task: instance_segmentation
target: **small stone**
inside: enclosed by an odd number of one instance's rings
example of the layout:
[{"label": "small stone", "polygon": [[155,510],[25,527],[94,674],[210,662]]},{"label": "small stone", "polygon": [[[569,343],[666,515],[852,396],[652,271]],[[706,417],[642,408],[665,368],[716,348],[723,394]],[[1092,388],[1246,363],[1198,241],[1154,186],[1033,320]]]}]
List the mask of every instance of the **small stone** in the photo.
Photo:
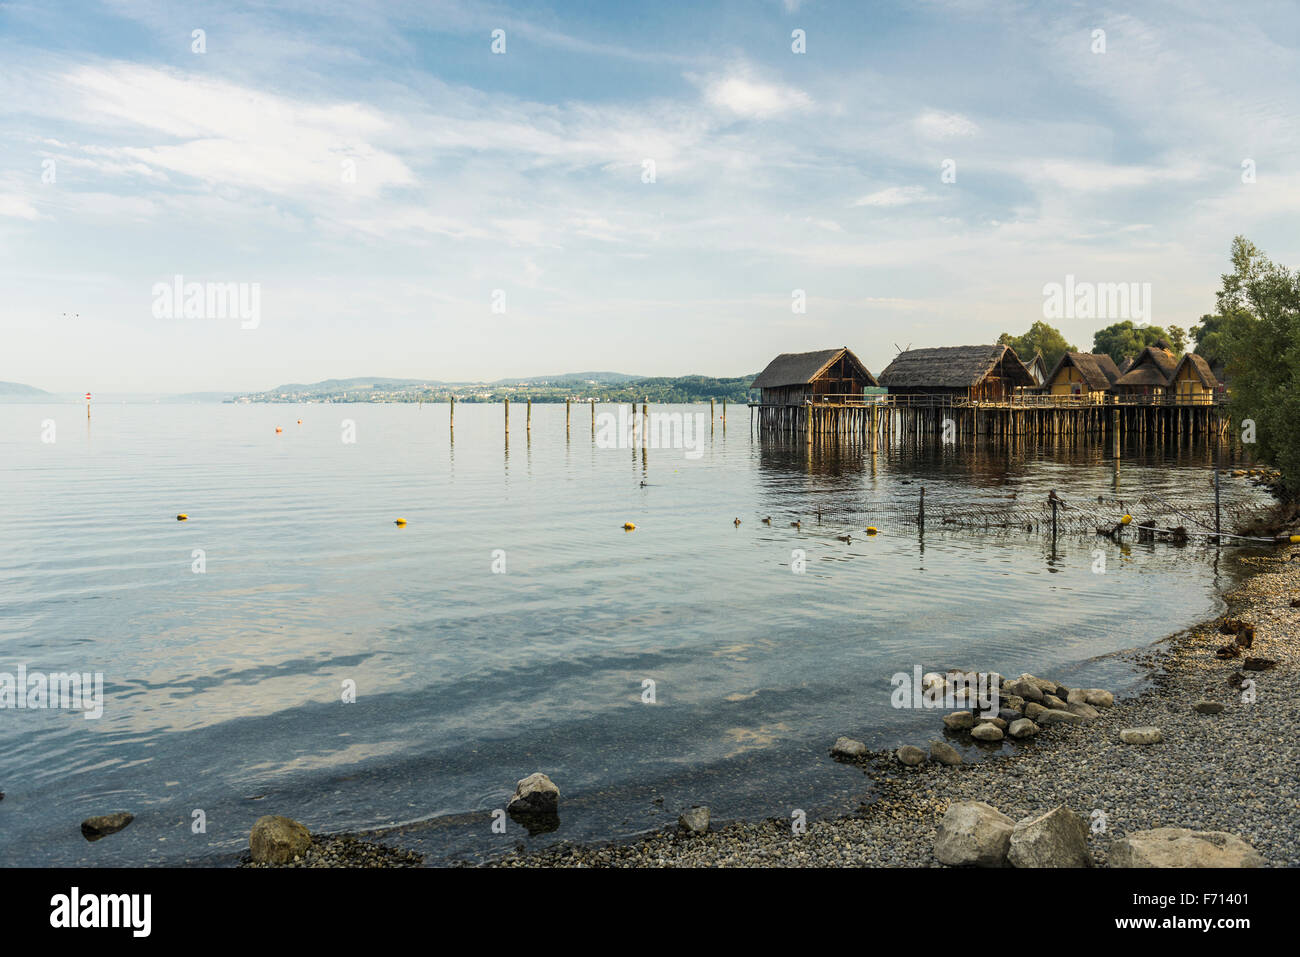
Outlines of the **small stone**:
[{"label": "small stone", "polygon": [[133,821],[133,814],[125,812],[120,812],[112,814],[90,817],[82,822],[81,831],[86,840],[93,842],[124,829]]},{"label": "small stone", "polygon": [[1065,701],[1053,694],[1045,694],[1043,701],[1044,706],[1052,710],[1065,710],[1067,706]]},{"label": "small stone", "polygon": [[1025,705],[1024,710],[1025,717],[1032,720],[1036,720],[1040,716],[1048,711],[1049,709],[1038,703],[1031,701]]},{"label": "small stone", "polygon": [[960,753],[953,746],[941,741],[931,741],[930,746],[930,756],[933,761],[949,766],[955,766],[963,763],[963,759]]},{"label": "small stone", "polygon": [[975,727],[971,732],[972,737],[982,741],[999,741],[1003,739],[1004,735],[1003,730],[995,724],[991,722],[984,722]]},{"label": "small stone", "polygon": [[1024,698],[1013,694],[1005,694],[1000,697],[1001,704],[1008,708],[1023,712],[1026,706],[1026,702]]},{"label": "small stone", "polygon": [[944,725],[953,731],[968,730],[974,727],[975,721],[973,713],[969,711],[957,711],[943,717]]},{"label": "small stone", "polygon": [[991,716],[987,717],[981,716],[977,716],[977,724],[990,723],[996,726],[1001,730],[1005,731],[1009,722],[1005,719],[999,716]]},{"label": "small stone", "polygon": [[1108,855],[1111,867],[1217,868],[1263,867],[1265,863],[1261,855],[1249,844],[1239,837],[1228,832],[1212,831],[1195,831],[1183,828],[1158,828],[1152,830],[1133,832],[1113,844]]},{"label": "small stone", "polygon": [[939,862],[953,866],[1004,867],[1006,863],[1011,835],[1014,829],[1014,820],[984,802],[958,802],[951,805],[939,824],[934,849],[934,856]]},{"label": "small stone", "polygon": [[1084,702],[1067,704],[1066,710],[1088,720],[1094,720],[1100,716],[1099,710]]},{"label": "small stone", "polygon": [[1011,737],[1019,739],[1033,736],[1037,734],[1039,730],[1038,724],[1027,718],[1023,718],[1012,722],[1009,727],[1008,732]]},{"label": "small stone", "polygon": [[1065,710],[1054,709],[1046,711],[1037,717],[1036,721],[1041,725],[1064,724],[1079,724],[1087,720],[1084,716]]},{"label": "small stone", "polygon": [[1059,806],[1038,817],[1024,819],[1015,825],[1009,843],[1008,858],[1012,866],[1020,868],[1035,868],[1092,867],[1093,861],[1087,844],[1088,825],[1081,817],[1065,806]]},{"label": "small stone", "polygon": [[268,815],[258,818],[250,833],[250,850],[253,863],[285,864],[306,853],[311,846],[311,837],[307,827],[289,817]]},{"label": "small stone", "polygon": [[1086,703],[1086,697],[1090,689],[1075,688],[1070,690],[1066,697],[1067,705],[1072,704],[1081,704]]},{"label": "small stone", "polygon": [[1243,660],[1242,668],[1249,671],[1260,671],[1271,670],[1275,668],[1277,663],[1276,660],[1262,657],[1248,657]]},{"label": "small stone", "polygon": [[1197,702],[1194,706],[1194,710],[1199,713],[1209,715],[1213,715],[1221,713],[1225,708],[1224,704],[1205,700]]},{"label": "small stone", "polygon": [[1022,712],[1016,709],[1002,708],[998,713],[998,717],[1008,724],[1023,717]]},{"label": "small stone", "polygon": [[910,745],[906,745],[898,749],[896,755],[898,760],[905,765],[914,767],[920,765],[925,759],[925,753],[920,748]]},{"label": "small stone", "polygon": [[678,821],[679,829],[685,832],[695,834],[702,834],[708,832],[710,825],[710,809],[705,806],[696,806],[682,812]]},{"label": "small stone", "polygon": [[831,751],[832,756],[837,758],[854,759],[864,756],[869,752],[865,744],[857,740],[842,736],[835,741]]},{"label": "small stone", "polygon": [[1120,730],[1120,740],[1127,744],[1144,745],[1159,743],[1163,740],[1162,733],[1158,727],[1147,726]]}]

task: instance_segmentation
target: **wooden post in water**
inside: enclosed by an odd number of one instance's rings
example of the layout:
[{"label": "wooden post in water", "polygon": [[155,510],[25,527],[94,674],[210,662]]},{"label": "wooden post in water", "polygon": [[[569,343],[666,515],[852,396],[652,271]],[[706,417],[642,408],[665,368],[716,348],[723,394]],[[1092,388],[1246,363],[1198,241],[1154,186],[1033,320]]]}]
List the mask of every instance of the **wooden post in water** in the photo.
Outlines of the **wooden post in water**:
[{"label": "wooden post in water", "polygon": [[565,405],[566,407],[566,439],[568,438],[570,433],[571,413],[571,400],[566,399]]},{"label": "wooden post in water", "polygon": [[711,396],[710,401],[710,430],[712,434],[714,426],[715,410],[715,400]]},{"label": "wooden post in water", "polygon": [[642,449],[646,448],[648,441],[648,402],[643,402],[642,407]]},{"label": "wooden post in water", "polygon": [[1221,437],[1218,433],[1218,424],[1216,421],[1215,452],[1215,478],[1214,482],[1215,498],[1215,522],[1216,544],[1220,544],[1221,525],[1220,514],[1220,484],[1221,462]]},{"label": "wooden post in water", "polygon": [[596,414],[595,409],[596,400],[593,397],[590,401],[591,421],[591,433],[594,440],[596,430],[595,423]]},{"label": "wooden post in water", "polygon": [[526,399],[526,432],[530,434],[531,430],[531,398]]},{"label": "wooden post in water", "polygon": [[925,523],[925,489],[923,486],[920,490],[920,501],[918,519],[919,527],[922,532],[924,531]]},{"label": "wooden post in water", "polygon": [[508,437],[509,429],[509,398],[505,398],[504,403],[504,415],[505,433]]},{"label": "wooden post in water", "polygon": [[456,398],[453,394],[450,398],[450,415],[449,422],[450,430],[454,433],[454,419]]}]

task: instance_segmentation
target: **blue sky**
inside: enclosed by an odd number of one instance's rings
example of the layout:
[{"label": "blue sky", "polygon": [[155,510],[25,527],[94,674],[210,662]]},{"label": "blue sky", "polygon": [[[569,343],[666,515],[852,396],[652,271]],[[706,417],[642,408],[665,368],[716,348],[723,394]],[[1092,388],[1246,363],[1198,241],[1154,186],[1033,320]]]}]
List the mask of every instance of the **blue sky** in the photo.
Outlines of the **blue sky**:
[{"label": "blue sky", "polygon": [[[1300,6],[1294,4],[911,2],[577,3],[142,3],[0,3],[0,378],[62,392],[251,389],[355,374],[466,379],[606,369],[651,375],[753,373],[775,353],[848,344],[877,372],[900,346],[987,342],[1043,318],[1044,284],[1065,280],[1151,283],[1154,323],[1188,326],[1211,307],[1233,234],[1243,233],[1288,266],[1300,261]],[[260,322],[154,317],[152,287],[179,274],[194,282],[260,284]],[[1062,320],[1071,340],[1088,348],[1097,320]],[[792,312],[793,290],[806,291],[807,312]],[[806,53],[791,51],[794,29],[806,31]],[[193,30],[205,30],[206,53],[192,52]],[[495,29],[505,30],[505,54],[491,52]],[[1256,182],[1242,183],[1244,159],[1254,160]],[[944,160],[955,162],[956,182],[941,182]],[[1093,52],[1095,29],[1105,30],[1106,52]],[[494,290],[504,292],[505,312],[492,312]]]}]

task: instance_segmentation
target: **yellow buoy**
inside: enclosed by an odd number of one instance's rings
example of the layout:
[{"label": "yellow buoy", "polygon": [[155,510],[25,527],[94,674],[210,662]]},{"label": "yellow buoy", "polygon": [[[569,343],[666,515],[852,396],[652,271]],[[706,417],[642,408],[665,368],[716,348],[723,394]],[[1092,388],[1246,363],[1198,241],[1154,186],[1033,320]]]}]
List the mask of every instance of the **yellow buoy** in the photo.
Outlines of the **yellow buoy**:
[{"label": "yellow buoy", "polygon": [[185,513],[180,513],[175,517],[179,521],[184,521],[188,519],[188,515]]},{"label": "yellow buoy", "polygon": [[395,520],[394,524],[398,526],[405,526],[407,523],[406,519],[400,517]]},{"label": "yellow buoy", "polygon": [[1131,514],[1124,514],[1120,520],[1120,524],[1127,526],[1132,522],[1132,518]]},{"label": "yellow buoy", "polygon": [[870,526],[865,529],[865,532],[869,535],[873,535],[878,534],[878,528]]},{"label": "yellow buoy", "polygon": [[630,531],[635,530],[636,527],[634,523],[630,522],[625,522],[623,526],[625,531]]}]

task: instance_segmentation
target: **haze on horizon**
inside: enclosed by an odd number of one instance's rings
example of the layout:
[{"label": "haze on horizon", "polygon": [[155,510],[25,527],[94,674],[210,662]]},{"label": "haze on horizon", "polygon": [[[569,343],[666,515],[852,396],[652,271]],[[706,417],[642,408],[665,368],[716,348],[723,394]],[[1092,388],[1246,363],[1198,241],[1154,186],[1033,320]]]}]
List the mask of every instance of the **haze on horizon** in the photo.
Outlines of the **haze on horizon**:
[{"label": "haze on horizon", "polygon": [[[1129,14],[1075,5],[934,0],[862,5],[828,0],[584,6],[442,2],[134,3],[19,3],[0,5],[0,378],[55,392],[258,391],[283,383],[363,376],[487,381],[595,368],[651,375],[742,375],[762,368],[775,353],[848,345],[876,372],[902,347],[987,342],[1043,319],[1044,285],[1063,281],[1151,283],[1154,324],[1188,327],[1211,308],[1233,234],[1244,233],[1280,264],[1300,262],[1300,9],[1292,4],[1134,3]],[[188,282],[258,284],[260,321],[156,316],[154,288],[178,275]],[[1100,321],[1082,318],[1053,322],[1085,349]],[[792,311],[794,290],[806,292],[806,313]],[[793,30],[805,31],[806,53],[793,52]]]}]

